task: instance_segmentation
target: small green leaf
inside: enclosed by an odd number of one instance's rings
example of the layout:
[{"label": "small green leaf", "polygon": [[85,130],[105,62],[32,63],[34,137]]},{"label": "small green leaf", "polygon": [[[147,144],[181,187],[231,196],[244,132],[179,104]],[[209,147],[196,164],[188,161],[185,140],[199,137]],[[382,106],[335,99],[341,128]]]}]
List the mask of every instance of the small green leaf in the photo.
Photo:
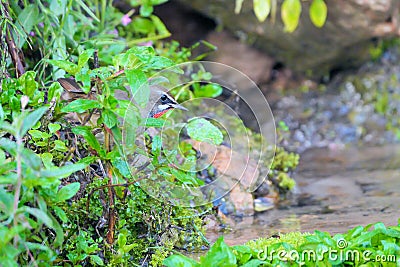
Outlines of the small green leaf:
[{"label": "small green leaf", "polygon": [[309,10],[310,16],[310,18],[314,25],[318,27],[322,27],[325,23],[327,16],[327,7],[324,1],[325,0],[313,0]]},{"label": "small green leaf", "polygon": [[[17,21],[21,24],[17,24],[19,28],[22,26],[20,30],[25,33],[29,34],[34,26],[39,22],[39,10],[37,4],[31,4],[26,6],[18,16],[18,20]],[[20,48],[23,46],[26,40],[27,39],[23,37],[16,38],[17,47]]]},{"label": "small green leaf", "polygon": [[270,12],[271,8],[271,0],[253,0],[253,9],[256,16],[259,21],[262,22],[267,18]]},{"label": "small green leaf", "polygon": [[23,120],[23,122],[20,131],[20,136],[24,136],[27,132],[30,129],[36,124],[47,110],[49,108],[44,106],[45,107],[41,107],[27,114]]},{"label": "small green leaf", "polygon": [[29,71],[25,73],[20,77],[18,78],[17,83],[17,89],[19,90],[29,97],[31,101],[34,96],[34,95],[37,90],[39,85],[38,84],[35,80],[36,73],[33,71]]},{"label": "small green leaf", "polygon": [[104,262],[103,261],[99,256],[95,255],[90,255],[90,260],[96,265],[100,266],[104,266]]},{"label": "small green leaf", "polygon": [[54,133],[60,130],[61,129],[61,125],[59,124],[49,123],[48,128],[50,132],[50,133]]},{"label": "small green leaf", "polygon": [[154,9],[152,5],[147,4],[143,4],[142,6],[141,4],[140,11],[140,15],[144,17],[148,17],[152,14]]},{"label": "small green leaf", "polygon": [[61,202],[67,200],[71,198],[79,191],[80,187],[80,183],[78,182],[73,182],[75,183],[71,183],[61,188],[58,192],[56,198],[58,202]]},{"label": "small green leaf", "polygon": [[57,151],[65,152],[69,150],[68,149],[63,141],[59,140],[55,140],[54,143],[55,144],[54,149]]},{"label": "small green leaf", "polygon": [[63,223],[67,223],[68,222],[68,218],[66,214],[63,209],[57,206],[53,206],[54,213],[60,218]]},{"label": "small green leaf", "polygon": [[193,139],[202,142],[207,142],[212,144],[219,145],[223,142],[223,135],[221,131],[209,121],[203,118],[195,118],[197,119],[190,120],[186,127],[188,135]]},{"label": "small green leaf", "polygon": [[100,108],[101,106],[99,102],[94,100],[84,99],[78,99],[74,101],[68,104],[68,105],[61,109],[62,112],[73,112],[82,113],[90,109],[96,108]]},{"label": "small green leaf", "polygon": [[290,32],[292,32],[297,28],[301,12],[301,8],[302,9],[300,0],[284,0],[281,7],[281,16],[285,26],[285,31]]},{"label": "small green leaf", "polygon": [[44,165],[46,169],[50,169],[50,168],[54,167],[54,166],[53,162],[52,164],[53,156],[51,153],[45,152],[46,153],[42,153],[40,156],[42,160],[43,164]]}]

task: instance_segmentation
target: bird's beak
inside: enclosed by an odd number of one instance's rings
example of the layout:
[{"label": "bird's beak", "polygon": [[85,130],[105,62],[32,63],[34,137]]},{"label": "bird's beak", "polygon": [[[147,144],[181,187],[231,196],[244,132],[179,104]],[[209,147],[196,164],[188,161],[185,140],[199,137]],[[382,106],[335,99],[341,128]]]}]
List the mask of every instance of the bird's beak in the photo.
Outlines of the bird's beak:
[{"label": "bird's beak", "polygon": [[174,108],[186,111],[188,111],[188,109],[179,104],[174,104],[173,106]]}]

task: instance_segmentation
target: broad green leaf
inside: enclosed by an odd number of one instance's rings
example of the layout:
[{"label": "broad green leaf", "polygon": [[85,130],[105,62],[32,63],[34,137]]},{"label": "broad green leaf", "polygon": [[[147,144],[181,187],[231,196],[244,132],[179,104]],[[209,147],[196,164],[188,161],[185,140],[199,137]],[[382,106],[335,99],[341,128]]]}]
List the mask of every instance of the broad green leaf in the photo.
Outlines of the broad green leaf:
[{"label": "broad green leaf", "polygon": [[86,99],[77,99],[61,109],[62,112],[73,112],[82,113],[90,109],[96,108],[100,108],[102,106],[101,105],[98,101]]},{"label": "broad green leaf", "polygon": [[4,164],[6,157],[5,153],[0,147],[0,165]]},{"label": "broad green leaf", "polygon": [[121,174],[125,177],[129,178],[131,177],[131,173],[128,165],[127,162],[119,157],[113,157],[111,160],[113,166],[118,169]]},{"label": "broad green leaf", "polygon": [[201,266],[225,266],[230,267],[237,266],[237,263],[235,255],[230,247],[223,241],[223,237],[221,237],[217,239],[217,240],[214,244],[210,249],[206,255],[201,257],[200,260]]},{"label": "broad green leaf", "polygon": [[189,267],[198,266],[198,264],[195,260],[185,256],[181,255],[171,255],[163,261],[163,266],[170,267]]},{"label": "broad green leaf", "polygon": [[242,267],[252,267],[265,266],[266,262],[258,259],[253,259],[249,261],[243,265],[240,266]]},{"label": "broad green leaf", "polygon": [[267,18],[270,12],[271,8],[271,0],[253,0],[253,9],[256,16],[259,21],[262,22]]},{"label": "broad green leaf", "polygon": [[301,8],[302,9],[300,0],[284,0],[281,7],[281,16],[285,26],[285,31],[290,32],[292,32],[297,28],[301,12]]},{"label": "broad green leaf", "polygon": [[27,132],[30,129],[37,123],[46,111],[47,111],[48,107],[44,106],[43,106],[27,114],[23,120],[23,121],[19,134],[21,135],[19,136],[24,136]]},{"label": "broad green leaf", "polygon": [[35,170],[39,170],[42,166],[42,161],[38,154],[27,148],[23,148],[21,155],[24,163],[31,169]]},{"label": "broad green leaf", "polygon": [[132,69],[134,70],[127,70],[125,71],[126,77],[128,81],[132,95],[134,99],[139,105],[139,106],[143,107],[148,103],[150,94],[150,90],[148,86],[148,81],[146,76],[143,71],[136,69]]},{"label": "broad green leaf", "polygon": [[1,187],[0,188],[0,206],[1,210],[4,214],[8,216],[12,214],[13,210],[13,195],[8,192]]},{"label": "broad green leaf", "polygon": [[186,126],[188,135],[193,139],[202,142],[207,142],[211,144],[220,145],[223,141],[223,135],[221,131],[209,121],[203,118],[195,118],[197,119],[190,120]]},{"label": "broad green leaf", "polygon": [[104,109],[102,112],[101,116],[105,125],[109,128],[110,128],[114,127],[117,123],[117,117],[114,113],[114,112],[108,109]]},{"label": "broad green leaf", "polygon": [[309,10],[310,18],[314,25],[318,27],[322,27],[325,23],[327,16],[327,7],[324,1],[325,0],[313,0]]},{"label": "broad green leaf", "polygon": [[67,60],[56,60],[50,59],[46,61],[55,66],[61,69],[62,69],[68,73],[75,76],[79,69],[77,65]]},{"label": "broad green leaf", "polygon": [[72,129],[72,132],[78,135],[82,135],[86,141],[89,145],[91,147],[101,156],[105,156],[105,153],[101,146],[99,142],[91,131],[91,130],[89,127],[85,126],[79,126]]},{"label": "broad green leaf", "polygon": [[46,212],[36,208],[32,208],[27,206],[22,206],[24,207],[20,207],[17,211],[17,213],[21,213],[26,212],[32,215],[38,219],[39,220],[43,222],[46,226],[50,228],[54,228],[53,222]]},{"label": "broad green leaf", "polygon": [[79,191],[80,187],[80,183],[78,182],[73,182],[75,183],[71,183],[61,188],[58,192],[56,198],[58,202],[61,202],[67,200],[71,198]]}]

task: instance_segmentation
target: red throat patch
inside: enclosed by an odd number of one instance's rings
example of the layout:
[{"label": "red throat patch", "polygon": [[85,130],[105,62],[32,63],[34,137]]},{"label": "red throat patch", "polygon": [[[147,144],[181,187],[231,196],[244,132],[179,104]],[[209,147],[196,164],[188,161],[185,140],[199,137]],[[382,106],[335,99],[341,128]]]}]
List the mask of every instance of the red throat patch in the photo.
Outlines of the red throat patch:
[{"label": "red throat patch", "polygon": [[161,112],[154,114],[153,118],[158,118],[165,114],[168,110],[169,112],[169,109],[165,109],[167,110],[164,110]]}]

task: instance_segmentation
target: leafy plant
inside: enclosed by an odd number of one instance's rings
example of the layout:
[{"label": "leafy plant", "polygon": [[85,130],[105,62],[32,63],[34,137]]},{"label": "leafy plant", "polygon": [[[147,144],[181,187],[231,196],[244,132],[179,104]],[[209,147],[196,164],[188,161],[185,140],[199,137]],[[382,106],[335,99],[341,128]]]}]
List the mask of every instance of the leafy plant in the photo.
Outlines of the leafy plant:
[{"label": "leafy plant", "polygon": [[372,225],[355,227],[344,234],[337,234],[333,236],[325,232],[316,231],[312,234],[295,232],[282,235],[278,238],[261,238],[255,241],[251,241],[244,245],[234,246],[230,247],[223,242],[223,237],[220,237],[209,250],[205,256],[200,257],[199,262],[182,255],[176,254],[169,257],[164,261],[164,265],[168,267],[177,266],[184,266],[186,267],[197,266],[300,266],[397,266],[400,262],[400,225],[397,226],[387,227],[381,223],[376,223],[373,229],[369,230]]},{"label": "leafy plant", "polygon": [[[283,23],[285,27],[285,31],[289,32],[293,32],[297,28],[302,10],[302,5],[300,0],[284,0],[281,6],[281,15]],[[277,0],[253,0],[253,9],[257,19],[261,22],[265,21],[271,12],[272,19],[273,23],[275,19],[278,2]],[[309,8],[309,14],[311,21],[315,26],[320,28],[324,25],[327,18],[327,7],[324,0],[313,0]],[[244,0],[236,0],[235,5],[235,13],[238,14],[240,13]]]}]

